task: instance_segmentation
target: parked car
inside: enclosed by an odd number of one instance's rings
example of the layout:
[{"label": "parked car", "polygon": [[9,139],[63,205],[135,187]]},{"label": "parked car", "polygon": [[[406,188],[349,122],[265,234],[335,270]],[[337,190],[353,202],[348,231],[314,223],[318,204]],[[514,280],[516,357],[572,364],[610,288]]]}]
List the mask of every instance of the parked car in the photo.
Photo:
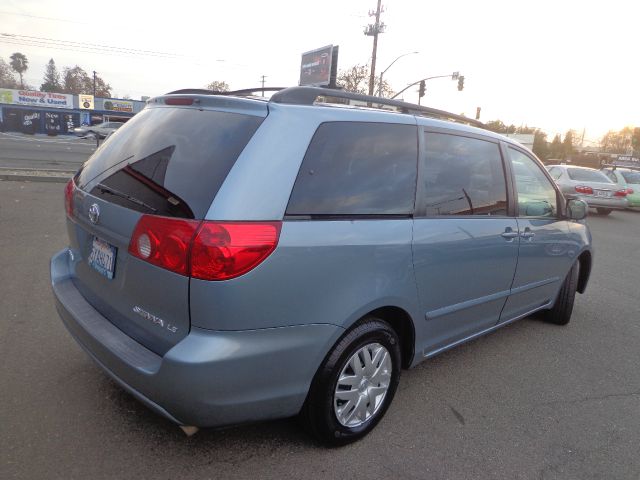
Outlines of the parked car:
[{"label": "parked car", "polygon": [[563,165],[550,165],[546,168],[563,193],[568,198],[576,198],[583,201],[602,215],[608,215],[614,210],[624,209],[628,206],[627,193],[627,188],[621,188],[613,182],[603,173],[595,169],[586,167]]},{"label": "parked car", "polygon": [[198,427],[211,427],[299,415],[310,432],[324,443],[338,445],[360,439],[380,421],[394,397],[402,368],[409,368],[448,349],[537,312],[552,323],[565,325],[571,318],[575,292],[585,292],[591,269],[591,236],[584,221],[587,205],[579,200],[566,200],[535,156],[513,140],[457,121],[483,125],[461,116],[397,101],[313,87],[294,87],[280,91],[267,100],[205,94],[190,90],[156,97],[91,157],[65,188],[65,199],[69,245],[51,259],[51,280],[59,314],[71,334],[102,369],[147,406],[192,433]]},{"label": "parked car", "polygon": [[601,170],[610,180],[618,185],[627,189],[627,195],[628,207],[634,209],[640,207],[640,171],[634,170],[629,168],[611,167],[606,167]]},{"label": "parked car", "polygon": [[91,126],[92,125],[83,125],[83,126],[74,128],[74,133],[81,137],[94,136],[100,139],[106,138],[110,134],[114,132],[124,124],[124,122],[116,122],[112,121],[110,122],[105,122]]}]

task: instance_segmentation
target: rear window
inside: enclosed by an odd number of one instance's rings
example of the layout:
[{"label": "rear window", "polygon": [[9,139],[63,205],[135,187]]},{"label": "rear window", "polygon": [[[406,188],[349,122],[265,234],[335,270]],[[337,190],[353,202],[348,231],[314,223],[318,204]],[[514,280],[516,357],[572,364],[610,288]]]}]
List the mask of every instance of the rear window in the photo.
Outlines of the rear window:
[{"label": "rear window", "polygon": [[186,218],[203,218],[211,204],[215,195],[240,154],[262,122],[263,117],[244,114],[186,108],[152,108],[144,110],[130,120],[96,151],[81,171],[78,180],[78,186],[94,195],[112,203],[145,213]]},{"label": "rear window", "polygon": [[287,210],[288,215],[334,215],[338,216],[361,215],[410,215],[414,209],[417,168],[417,127],[409,125],[359,122],[326,122],[318,128],[308,148],[294,186]]},{"label": "rear window", "polygon": [[567,171],[568,175],[572,180],[590,182],[613,183],[609,178],[600,171],[583,169],[573,168],[568,168]]}]

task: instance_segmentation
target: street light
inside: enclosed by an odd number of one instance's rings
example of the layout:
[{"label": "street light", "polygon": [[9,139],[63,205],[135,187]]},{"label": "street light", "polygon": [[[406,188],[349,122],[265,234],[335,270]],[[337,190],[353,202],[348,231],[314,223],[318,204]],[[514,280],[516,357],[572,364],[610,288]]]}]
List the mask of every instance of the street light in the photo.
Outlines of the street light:
[{"label": "street light", "polygon": [[413,52],[409,52],[401,55],[394,59],[389,66],[380,73],[379,81],[378,94],[379,97],[382,97],[382,86],[383,76],[386,71],[389,70],[394,63],[401,58],[412,54],[417,54],[420,52],[415,51]]}]

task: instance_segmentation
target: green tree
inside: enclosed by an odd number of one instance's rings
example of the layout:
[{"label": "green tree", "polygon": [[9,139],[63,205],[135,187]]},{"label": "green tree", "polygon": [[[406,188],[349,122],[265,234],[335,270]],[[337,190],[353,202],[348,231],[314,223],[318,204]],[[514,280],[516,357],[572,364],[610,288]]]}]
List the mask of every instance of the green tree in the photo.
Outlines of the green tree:
[{"label": "green tree", "polygon": [[[355,65],[352,67],[341,71],[337,78],[337,83],[347,91],[362,94],[368,94],[369,90],[370,69],[368,65]],[[389,83],[383,80],[382,85],[380,85],[379,77],[376,77],[374,85],[374,92],[378,92],[381,87],[382,93],[382,97],[388,98],[393,96],[394,92]]]},{"label": "green tree", "polygon": [[51,58],[48,63],[45,70],[44,80],[40,88],[41,91],[50,92],[62,92],[62,86],[60,82],[60,75],[58,71],[54,60]]},{"label": "green tree", "polygon": [[560,134],[556,134],[550,145],[549,150],[550,158],[558,159],[562,158],[563,150],[563,146],[561,140]]},{"label": "green tree", "polygon": [[549,145],[547,139],[547,135],[539,129],[535,129],[534,136],[534,142],[532,148],[533,153],[537,156],[542,160],[545,160],[549,158]]},{"label": "green tree", "polygon": [[230,86],[226,83],[228,82],[215,80],[210,83],[206,86],[207,89],[216,92],[226,92],[230,91]]},{"label": "green tree", "polygon": [[18,83],[15,78],[11,70],[11,67],[3,60],[5,59],[0,58],[0,88],[8,88],[13,89],[18,87]]},{"label": "green tree", "polygon": [[11,69],[15,71],[19,75],[20,79],[20,88],[24,90],[23,74],[28,68],[28,61],[27,57],[23,54],[19,52],[14,52],[10,57],[10,63]]},{"label": "green tree", "polygon": [[564,159],[571,156],[574,152],[574,143],[576,136],[574,130],[568,130],[566,133],[562,142],[562,153],[561,158]]}]

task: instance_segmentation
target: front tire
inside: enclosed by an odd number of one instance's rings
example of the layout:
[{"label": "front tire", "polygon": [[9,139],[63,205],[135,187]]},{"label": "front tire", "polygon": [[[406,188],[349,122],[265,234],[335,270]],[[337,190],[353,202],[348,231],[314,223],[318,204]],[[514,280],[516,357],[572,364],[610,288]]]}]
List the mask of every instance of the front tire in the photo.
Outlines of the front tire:
[{"label": "front tire", "polygon": [[399,340],[397,334],[385,321],[372,317],[368,317],[349,332],[335,345],[315,375],[306,401],[301,413],[301,418],[308,431],[322,443],[332,446],[344,445],[360,439],[373,429],[384,415],[390,404],[396,391],[400,375],[401,357]]},{"label": "front tire", "polygon": [[567,276],[559,292],[554,306],[543,314],[543,319],[548,322],[558,325],[567,325],[571,318],[578,281],[579,267],[578,261],[572,267]]}]

